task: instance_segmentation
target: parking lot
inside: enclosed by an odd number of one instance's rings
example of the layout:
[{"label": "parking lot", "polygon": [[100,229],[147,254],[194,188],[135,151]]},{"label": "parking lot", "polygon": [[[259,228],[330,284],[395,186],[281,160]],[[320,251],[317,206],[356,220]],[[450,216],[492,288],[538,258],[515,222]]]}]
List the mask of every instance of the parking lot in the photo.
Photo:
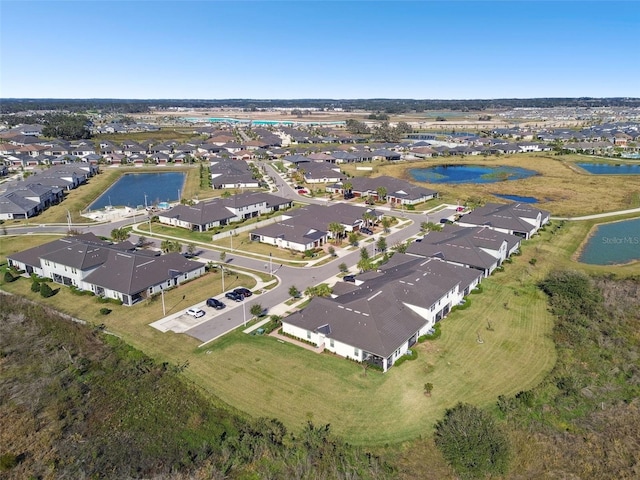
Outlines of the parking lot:
[{"label": "parking lot", "polygon": [[203,322],[207,321],[220,314],[222,312],[203,305],[197,305],[194,307],[202,309],[205,313],[205,315],[197,318],[188,314],[186,310],[163,318],[162,319],[152,323],[151,326],[162,332],[172,331],[176,333],[183,333],[193,327]]}]

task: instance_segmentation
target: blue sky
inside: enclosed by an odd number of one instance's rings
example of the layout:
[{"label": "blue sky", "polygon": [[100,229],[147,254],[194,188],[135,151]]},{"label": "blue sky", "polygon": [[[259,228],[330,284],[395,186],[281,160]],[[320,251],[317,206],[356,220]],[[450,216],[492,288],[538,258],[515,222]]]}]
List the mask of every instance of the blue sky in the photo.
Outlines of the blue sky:
[{"label": "blue sky", "polygon": [[236,98],[402,98],[433,99],[640,96],[640,2],[632,1],[449,1],[445,2],[315,1],[280,2],[276,1],[0,1],[0,97],[69,98],[189,98],[215,99]]}]

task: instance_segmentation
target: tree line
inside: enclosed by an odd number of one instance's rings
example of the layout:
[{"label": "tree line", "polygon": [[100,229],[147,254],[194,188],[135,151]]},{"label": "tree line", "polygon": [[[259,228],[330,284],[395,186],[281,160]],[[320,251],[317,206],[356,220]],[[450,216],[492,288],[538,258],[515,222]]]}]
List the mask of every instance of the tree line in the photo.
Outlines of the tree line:
[{"label": "tree line", "polygon": [[319,109],[349,111],[361,110],[376,112],[377,117],[408,112],[420,112],[431,110],[480,111],[490,109],[507,109],[521,107],[543,108],[548,107],[640,107],[640,98],[619,97],[601,98],[582,97],[578,98],[528,98],[443,100],[435,99],[278,99],[261,100],[257,99],[197,99],[193,100],[173,99],[0,99],[0,114],[7,114],[48,110],[63,110],[69,112],[86,112],[91,110],[120,114],[149,112],[151,107],[158,110],[174,107],[199,108],[238,108],[254,111],[275,108],[287,108],[292,110]]}]

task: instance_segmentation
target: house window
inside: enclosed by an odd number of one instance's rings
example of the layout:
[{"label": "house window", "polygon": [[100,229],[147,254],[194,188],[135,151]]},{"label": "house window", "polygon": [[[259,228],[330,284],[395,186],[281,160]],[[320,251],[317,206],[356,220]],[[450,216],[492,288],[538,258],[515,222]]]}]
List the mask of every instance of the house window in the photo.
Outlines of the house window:
[{"label": "house window", "polygon": [[307,331],[307,339],[311,339],[311,331]]},{"label": "house window", "polygon": [[334,348],[334,339],[330,339],[330,347],[333,348]]},{"label": "house window", "polygon": [[360,352],[358,348],[354,348],[354,355],[357,359],[358,358],[360,357]]}]

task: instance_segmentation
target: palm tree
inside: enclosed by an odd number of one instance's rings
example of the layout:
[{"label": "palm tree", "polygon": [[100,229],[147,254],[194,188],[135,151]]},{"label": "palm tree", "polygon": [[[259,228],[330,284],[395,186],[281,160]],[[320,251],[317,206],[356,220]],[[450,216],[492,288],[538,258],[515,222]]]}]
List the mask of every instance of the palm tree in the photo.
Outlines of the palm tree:
[{"label": "palm tree", "polygon": [[175,252],[181,252],[182,248],[182,244],[178,241],[164,240],[161,243],[161,249],[164,253]]},{"label": "palm tree", "polygon": [[111,236],[114,241],[119,242],[126,240],[129,236],[129,231],[124,228],[116,228],[111,231]]},{"label": "palm tree", "polygon": [[335,244],[336,243],[337,244],[341,238],[345,231],[345,227],[341,224],[338,222],[333,222],[329,224],[328,228],[332,235]]},{"label": "palm tree", "polygon": [[386,201],[387,190],[385,187],[381,186],[376,189],[376,191],[378,196],[378,200],[381,201]]},{"label": "palm tree", "polygon": [[353,186],[351,182],[348,181],[343,183],[343,194],[347,195],[352,193],[352,190]]},{"label": "palm tree", "polygon": [[367,228],[368,227],[372,225],[376,217],[371,211],[365,211],[362,216],[366,223]]}]

